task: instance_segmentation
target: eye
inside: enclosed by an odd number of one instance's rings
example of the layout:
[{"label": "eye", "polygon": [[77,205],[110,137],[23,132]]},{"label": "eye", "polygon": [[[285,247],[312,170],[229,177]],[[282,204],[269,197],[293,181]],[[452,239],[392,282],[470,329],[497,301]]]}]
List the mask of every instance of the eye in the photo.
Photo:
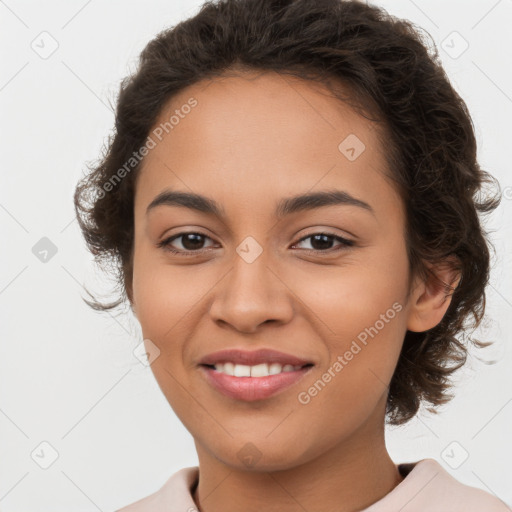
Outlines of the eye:
[{"label": "eye", "polygon": [[[206,235],[199,232],[183,232],[165,239],[157,244],[157,246],[172,253],[186,254],[195,253],[199,253],[205,250],[201,247],[204,243],[204,239],[212,239]],[[182,249],[178,248],[178,249],[172,247],[171,243],[183,237],[181,244],[184,248]]]},{"label": "eye", "polygon": [[[298,241],[298,244],[306,240],[311,239],[313,249],[305,249],[308,253],[334,252],[353,246],[354,242],[333,233],[323,232],[319,233],[315,233],[307,236]],[[338,248],[332,249],[332,247],[328,247],[332,244],[333,239],[339,241],[340,245]]]},{"label": "eye", "polygon": [[[178,254],[186,256],[192,256],[200,254],[205,250],[204,245],[205,239],[213,240],[205,234],[198,232],[182,232],[163,240],[156,245],[159,247],[174,254]],[[311,238],[313,249],[303,249],[307,252],[316,254],[330,252],[328,253],[339,251],[355,245],[353,241],[342,237],[333,233],[322,232],[309,235],[298,240],[297,245]],[[172,246],[173,242],[182,238],[181,244],[183,248],[176,248]],[[340,243],[338,248],[332,249],[331,245],[335,239]]]}]

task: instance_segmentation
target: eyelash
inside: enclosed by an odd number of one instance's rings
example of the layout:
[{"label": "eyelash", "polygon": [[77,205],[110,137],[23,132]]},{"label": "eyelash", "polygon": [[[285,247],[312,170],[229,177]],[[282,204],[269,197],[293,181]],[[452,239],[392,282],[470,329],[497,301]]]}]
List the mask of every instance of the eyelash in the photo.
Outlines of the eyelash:
[{"label": "eyelash", "polygon": [[[331,253],[345,250],[355,245],[354,241],[342,237],[333,233],[323,231],[321,232],[313,233],[297,241],[296,244],[304,241],[317,235],[324,235],[333,238],[341,243],[341,247],[337,249],[316,250],[314,249],[303,249],[308,254],[321,255],[325,253],[331,254]],[[211,238],[203,233],[194,231],[182,232],[163,240],[156,245],[158,247],[173,254],[178,254],[186,257],[198,255],[208,249],[200,249],[196,251],[178,250],[171,247],[170,244],[174,240],[186,235],[192,234],[202,236],[211,240]]]}]

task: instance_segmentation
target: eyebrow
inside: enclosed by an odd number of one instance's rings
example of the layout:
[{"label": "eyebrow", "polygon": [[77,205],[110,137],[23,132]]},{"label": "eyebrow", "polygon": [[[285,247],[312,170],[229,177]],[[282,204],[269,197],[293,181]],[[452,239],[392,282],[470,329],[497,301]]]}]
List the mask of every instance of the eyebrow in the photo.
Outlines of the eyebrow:
[{"label": "eyebrow", "polygon": [[[278,219],[288,215],[299,212],[306,211],[328,206],[337,205],[355,206],[368,211],[375,216],[373,208],[367,203],[360,199],[355,198],[346,191],[336,190],[327,190],[315,192],[307,193],[282,199],[277,203],[274,214]],[[225,218],[226,216],[224,208],[214,200],[205,196],[199,194],[166,189],[157,195],[148,206],[146,210],[146,215],[153,209],[161,205],[174,206],[180,206],[195,210],[204,213],[213,215],[219,218]]]}]

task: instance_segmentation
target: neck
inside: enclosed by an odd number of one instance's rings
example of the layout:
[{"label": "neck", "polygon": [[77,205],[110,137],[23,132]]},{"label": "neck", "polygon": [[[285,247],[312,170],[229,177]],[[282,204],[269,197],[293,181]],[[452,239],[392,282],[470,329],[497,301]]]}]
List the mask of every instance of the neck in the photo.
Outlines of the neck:
[{"label": "neck", "polygon": [[199,512],[238,512],[242,510],[268,509],[283,512],[295,512],[299,510],[321,510],[325,512],[352,512],[366,508],[392,491],[403,479],[386,450],[384,436],[384,427],[375,429],[375,424],[365,426],[352,436],[331,447],[313,460],[284,470],[249,470],[225,464],[205,450],[196,442],[199,461],[199,482],[193,492],[193,497]]}]

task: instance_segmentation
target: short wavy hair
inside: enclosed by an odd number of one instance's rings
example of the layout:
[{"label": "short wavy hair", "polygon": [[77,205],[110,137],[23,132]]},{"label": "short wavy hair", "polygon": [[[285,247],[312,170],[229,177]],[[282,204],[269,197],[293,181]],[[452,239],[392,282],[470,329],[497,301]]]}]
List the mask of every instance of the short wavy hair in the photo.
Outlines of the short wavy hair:
[{"label": "short wavy hair", "polygon": [[[196,81],[246,70],[272,71],[318,81],[330,87],[336,97],[376,123],[380,140],[385,143],[388,172],[406,208],[405,236],[409,265],[409,284],[413,275],[436,278],[428,265],[449,264],[462,278],[455,289],[447,283],[440,283],[453,298],[440,324],[424,332],[406,332],[401,353],[389,387],[386,414],[388,424],[401,425],[414,417],[423,401],[431,404],[430,411],[452,399],[450,376],[466,362],[468,350],[464,337],[480,348],[491,345],[468,336],[468,330],[478,328],[485,312],[485,289],[489,279],[490,259],[488,234],[483,228],[479,215],[493,211],[502,199],[498,181],[478,166],[473,123],[466,105],[450,83],[430,35],[408,21],[391,16],[384,9],[350,0],[223,0],[205,2],[195,15],[159,33],[141,52],[136,70],[121,82],[115,116],[115,127],[98,161],[91,166],[76,186],[74,203],[78,221],[88,247],[99,266],[114,271],[116,291],[121,295],[115,302],[101,303],[88,291],[93,300],[85,300],[93,309],[106,311],[132,300],[134,221],[134,193],[140,162],[132,157],[144,144],[161,111],[172,97]],[[497,184],[498,192],[490,197],[482,193],[485,184]]]}]

